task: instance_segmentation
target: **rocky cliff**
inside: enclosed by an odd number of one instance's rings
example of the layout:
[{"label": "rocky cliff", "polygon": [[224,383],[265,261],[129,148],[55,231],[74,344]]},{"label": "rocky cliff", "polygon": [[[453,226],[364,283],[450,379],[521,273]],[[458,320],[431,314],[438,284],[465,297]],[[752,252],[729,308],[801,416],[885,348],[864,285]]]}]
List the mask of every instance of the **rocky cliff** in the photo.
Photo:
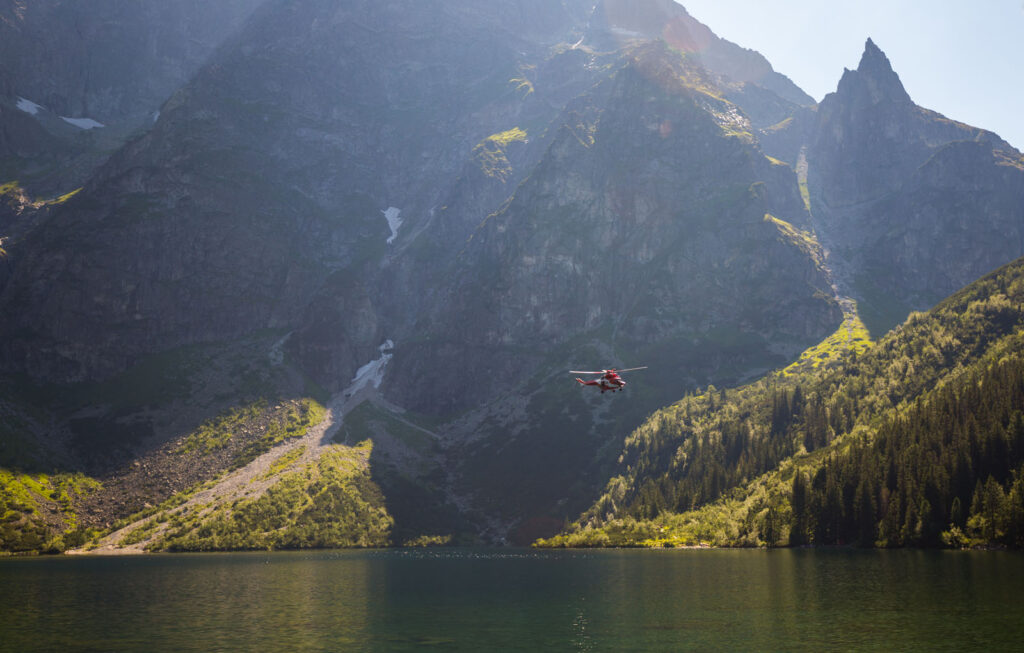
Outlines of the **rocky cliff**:
[{"label": "rocky cliff", "polygon": [[153,114],[172,93],[188,82],[193,74],[264,0],[229,0],[213,3],[184,0],[161,2],[137,2],[114,0],[82,3],[65,0],[8,0],[0,4],[0,59],[9,93],[25,98],[60,116],[91,119],[103,124],[152,121]]},{"label": "rocky cliff", "polygon": [[[432,309],[440,332],[473,351],[536,349],[526,357],[546,358],[552,348],[582,335],[608,331],[597,338],[643,357],[661,349],[678,357],[712,334],[723,330],[782,345],[786,340],[799,348],[839,321],[824,272],[796,239],[786,239],[770,215],[806,228],[808,220],[792,171],[769,160],[755,145],[737,134],[743,119],[733,104],[714,96],[702,69],[659,44],[632,50],[612,74],[569,105],[552,126],[550,146],[506,205],[482,222],[460,254],[451,285]],[[487,395],[487,385],[502,387],[509,376],[466,378],[466,388],[444,389],[467,406]],[[404,366],[407,357],[399,351],[395,365]],[[475,367],[484,373],[489,367],[479,360]],[[521,366],[524,354],[509,355]],[[432,357],[425,366],[444,365]],[[430,404],[443,397],[427,395]]]},{"label": "rocky cliff", "polygon": [[807,152],[809,189],[817,228],[848,272],[853,292],[860,297],[874,331],[884,331],[904,318],[909,311],[926,308],[987,272],[1024,254],[1024,162],[1023,156],[995,134],[959,123],[914,104],[882,51],[869,39],[857,71],[845,70],[836,92],[827,96],[820,105]]}]

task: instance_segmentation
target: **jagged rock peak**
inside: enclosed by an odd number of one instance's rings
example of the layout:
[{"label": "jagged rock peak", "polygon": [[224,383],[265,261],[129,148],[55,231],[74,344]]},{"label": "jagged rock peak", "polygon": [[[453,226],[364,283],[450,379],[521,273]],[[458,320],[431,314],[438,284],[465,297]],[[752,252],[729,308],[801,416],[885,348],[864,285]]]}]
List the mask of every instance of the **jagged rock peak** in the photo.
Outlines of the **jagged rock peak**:
[{"label": "jagged rock peak", "polygon": [[886,56],[870,37],[868,37],[865,44],[865,48],[857,70],[864,72],[866,68],[876,67],[892,73],[891,65]]},{"label": "jagged rock peak", "polygon": [[845,69],[838,88],[838,93],[842,95],[851,94],[867,94],[872,105],[883,101],[892,102],[913,102],[909,96],[885,54],[869,37],[856,72]]}]

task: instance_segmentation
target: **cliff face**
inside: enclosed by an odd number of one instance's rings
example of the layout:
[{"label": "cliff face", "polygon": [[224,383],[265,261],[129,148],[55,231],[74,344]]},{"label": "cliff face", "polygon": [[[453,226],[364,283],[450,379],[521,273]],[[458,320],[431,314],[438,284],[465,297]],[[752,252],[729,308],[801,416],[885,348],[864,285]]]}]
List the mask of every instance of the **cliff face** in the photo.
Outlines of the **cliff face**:
[{"label": "cliff face", "polygon": [[[230,0],[214,3],[174,0],[167,2],[127,2],[116,0],[82,3],[59,0],[7,0],[0,4],[0,187],[13,184],[36,204],[56,198],[82,187],[112,154],[153,125],[165,100],[185,85],[263,0]],[[13,215],[0,209],[0,236],[19,241],[26,225],[38,223],[45,211],[29,206]]]},{"label": "cliff face", "polygon": [[883,53],[869,40],[857,71],[845,71],[836,92],[821,101],[807,154],[812,207],[820,234],[844,263],[855,293],[871,316],[874,329],[883,331],[904,318],[909,310],[923,309],[976,278],[1024,253],[1024,165],[1021,154],[994,134],[953,121],[913,104]]},{"label": "cliff face", "polygon": [[0,59],[10,92],[44,107],[60,116],[92,119],[105,124],[129,121],[138,124],[152,119],[152,114],[203,65],[220,44],[233,33],[264,0],[228,0],[212,3],[189,0],[170,0],[166,2],[133,2],[129,0],[106,0],[84,3],[62,0],[8,0],[0,5]]}]

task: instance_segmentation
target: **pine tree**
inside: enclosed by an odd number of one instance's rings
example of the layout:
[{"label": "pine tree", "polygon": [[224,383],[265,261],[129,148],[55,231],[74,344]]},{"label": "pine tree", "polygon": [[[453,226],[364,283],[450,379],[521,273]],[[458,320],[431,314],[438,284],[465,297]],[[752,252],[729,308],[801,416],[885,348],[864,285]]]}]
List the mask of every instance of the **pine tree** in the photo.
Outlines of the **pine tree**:
[{"label": "pine tree", "polygon": [[789,540],[790,546],[799,546],[807,544],[808,523],[807,488],[806,480],[803,473],[797,469],[794,475],[791,494],[792,523]]},{"label": "pine tree", "polygon": [[877,534],[876,505],[873,490],[866,477],[862,476],[857,488],[855,501],[857,525],[858,529],[857,540],[860,546],[867,547],[874,546]]}]

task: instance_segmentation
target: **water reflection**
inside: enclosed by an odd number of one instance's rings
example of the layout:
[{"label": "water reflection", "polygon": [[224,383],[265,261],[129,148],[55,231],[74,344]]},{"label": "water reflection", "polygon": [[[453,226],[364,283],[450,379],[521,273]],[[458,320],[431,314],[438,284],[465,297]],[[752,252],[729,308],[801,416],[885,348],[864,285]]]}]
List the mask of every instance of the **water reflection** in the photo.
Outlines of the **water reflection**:
[{"label": "water reflection", "polygon": [[1024,580],[1024,556],[1008,553],[818,550],[764,551],[567,551],[431,549],[406,550],[151,556],[127,558],[0,559],[0,650],[167,651],[268,650],[310,651],[515,650],[903,650],[1012,649],[1024,640],[1024,611],[1017,596]]}]

